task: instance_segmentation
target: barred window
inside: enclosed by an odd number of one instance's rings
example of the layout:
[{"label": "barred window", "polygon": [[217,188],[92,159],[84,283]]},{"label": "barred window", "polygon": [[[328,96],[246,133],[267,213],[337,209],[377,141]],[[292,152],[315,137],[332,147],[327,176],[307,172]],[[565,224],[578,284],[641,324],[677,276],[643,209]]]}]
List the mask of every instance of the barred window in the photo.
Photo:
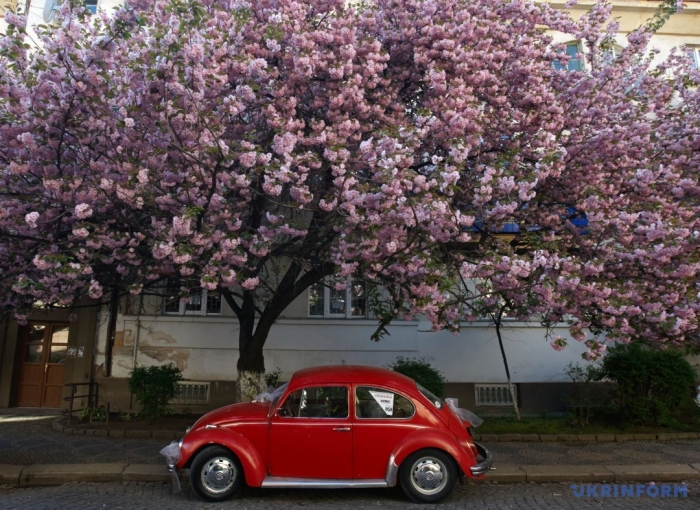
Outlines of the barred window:
[{"label": "barred window", "polygon": [[367,294],[364,282],[351,279],[344,289],[336,289],[331,282],[320,282],[309,287],[309,308],[308,315],[314,317],[326,317],[363,318],[367,316]]},{"label": "barred window", "polygon": [[218,293],[202,289],[199,287],[188,288],[179,278],[171,278],[167,280],[165,287],[163,313],[170,315],[221,315],[221,297]]}]

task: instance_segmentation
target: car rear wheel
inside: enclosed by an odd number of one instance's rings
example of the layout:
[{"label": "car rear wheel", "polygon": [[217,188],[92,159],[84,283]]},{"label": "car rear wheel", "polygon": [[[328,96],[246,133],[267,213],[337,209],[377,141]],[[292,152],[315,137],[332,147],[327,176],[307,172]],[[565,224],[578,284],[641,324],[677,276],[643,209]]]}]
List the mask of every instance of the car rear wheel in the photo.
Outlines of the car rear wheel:
[{"label": "car rear wheel", "polygon": [[453,489],[458,476],[455,462],[449,455],[442,451],[434,449],[424,449],[413,453],[402,463],[399,472],[399,477],[401,485],[406,494],[413,500],[420,503],[437,503],[449,496]]},{"label": "car rear wheel", "polygon": [[234,454],[226,448],[219,446],[209,446],[197,454],[192,463],[190,471],[190,483],[195,492],[203,499],[211,501],[222,501],[230,498],[239,488],[243,480],[243,473],[240,463]]}]

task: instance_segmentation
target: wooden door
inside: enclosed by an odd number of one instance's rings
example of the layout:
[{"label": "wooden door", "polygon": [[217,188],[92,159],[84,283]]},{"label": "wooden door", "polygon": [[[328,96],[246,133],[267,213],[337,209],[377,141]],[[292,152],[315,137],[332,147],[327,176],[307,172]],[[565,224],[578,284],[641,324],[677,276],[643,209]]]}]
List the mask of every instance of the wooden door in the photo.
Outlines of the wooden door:
[{"label": "wooden door", "polygon": [[67,356],[69,325],[64,323],[30,323],[24,330],[22,356],[22,365],[18,390],[17,407],[41,407],[60,408],[64,381],[65,364]]}]

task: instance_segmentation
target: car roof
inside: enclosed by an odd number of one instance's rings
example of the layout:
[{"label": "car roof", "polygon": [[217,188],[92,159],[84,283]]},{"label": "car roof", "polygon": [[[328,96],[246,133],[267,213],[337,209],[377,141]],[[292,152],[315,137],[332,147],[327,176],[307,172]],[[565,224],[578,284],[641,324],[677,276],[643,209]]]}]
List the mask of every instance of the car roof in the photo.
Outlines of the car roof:
[{"label": "car roof", "polygon": [[345,383],[359,383],[371,385],[390,386],[398,390],[411,391],[416,389],[416,384],[413,379],[388,369],[376,367],[356,365],[328,365],[308,368],[300,370],[294,373],[289,383],[289,387],[300,387],[312,384]]}]

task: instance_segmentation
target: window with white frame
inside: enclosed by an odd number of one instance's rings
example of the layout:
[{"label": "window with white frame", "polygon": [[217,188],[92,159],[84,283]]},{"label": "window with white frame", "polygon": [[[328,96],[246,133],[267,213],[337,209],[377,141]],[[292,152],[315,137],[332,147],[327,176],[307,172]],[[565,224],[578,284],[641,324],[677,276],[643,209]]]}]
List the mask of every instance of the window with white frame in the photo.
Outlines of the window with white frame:
[{"label": "window with white frame", "polygon": [[692,60],[692,67],[695,69],[700,69],[700,46],[696,47],[687,47],[687,49],[688,53]]},{"label": "window with white frame", "polygon": [[614,44],[609,47],[603,50],[602,53],[603,62],[607,65],[613,63],[619,56],[623,52],[623,47],[616,44]]},{"label": "window with white frame", "polygon": [[85,8],[89,10],[91,14],[96,14],[97,12],[97,5],[98,1],[96,0],[84,0],[84,4]]},{"label": "window with white frame", "polygon": [[[508,384],[475,384],[475,398],[476,406],[513,406],[512,398]],[[518,395],[518,385],[514,384],[514,392],[519,405],[520,399]]]},{"label": "window with white frame", "polygon": [[309,297],[309,316],[316,317],[359,318],[363,318],[367,316],[367,300],[366,289],[364,283],[359,281],[353,281],[352,278],[344,289],[336,289],[333,283],[320,282],[311,286],[308,293]]},{"label": "window with white frame", "polygon": [[198,287],[192,288],[187,288],[179,278],[171,278],[167,280],[165,287],[163,313],[169,315],[221,315],[221,297],[216,293],[202,289]]},{"label": "window with white frame", "polygon": [[565,44],[565,52],[569,59],[566,66],[556,60],[554,64],[555,69],[566,69],[569,71],[580,71],[584,70],[584,57],[580,42],[575,41]]}]

